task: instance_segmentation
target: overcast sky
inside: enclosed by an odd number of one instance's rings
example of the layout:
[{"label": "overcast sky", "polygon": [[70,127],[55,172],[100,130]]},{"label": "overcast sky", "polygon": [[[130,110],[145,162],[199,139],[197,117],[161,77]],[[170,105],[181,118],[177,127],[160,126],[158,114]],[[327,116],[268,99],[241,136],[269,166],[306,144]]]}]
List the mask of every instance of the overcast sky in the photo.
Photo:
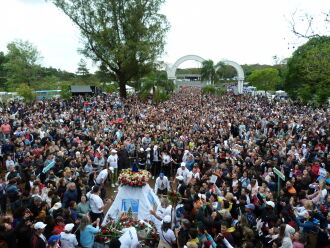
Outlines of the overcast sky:
[{"label": "overcast sky", "polygon": [[[291,34],[289,22],[292,14],[297,10],[301,13],[307,12],[316,15],[330,9],[329,0],[168,0],[161,11],[167,15],[171,28],[167,36],[167,43],[164,55],[159,59],[172,64],[180,57],[189,54],[195,54],[207,59],[211,59],[217,62],[223,59],[229,59],[241,64],[272,64],[274,54],[281,58],[290,57],[298,40]],[[42,0],[0,0],[0,51],[6,51],[6,44],[16,39],[28,40],[36,46],[43,56],[42,64],[69,71],[75,72],[79,61],[82,56],[76,50],[81,47],[79,31],[63,13],[49,2]],[[195,62],[186,62],[180,67],[187,67],[197,65]],[[90,70],[93,65],[89,64]]]}]

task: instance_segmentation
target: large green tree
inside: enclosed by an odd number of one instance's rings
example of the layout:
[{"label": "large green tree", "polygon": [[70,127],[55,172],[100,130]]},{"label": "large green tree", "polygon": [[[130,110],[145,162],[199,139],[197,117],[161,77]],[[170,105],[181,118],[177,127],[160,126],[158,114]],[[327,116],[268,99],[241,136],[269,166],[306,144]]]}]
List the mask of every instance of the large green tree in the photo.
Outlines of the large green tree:
[{"label": "large green tree", "polygon": [[258,70],[253,71],[251,75],[247,78],[248,83],[249,82],[259,90],[272,91],[276,90],[278,86],[281,82],[281,78],[277,69],[269,68],[266,69]]},{"label": "large green tree", "polygon": [[5,71],[6,69],[7,85],[7,89],[15,89],[18,85],[22,84],[26,84],[30,87],[37,80],[38,72],[40,68],[39,62],[41,58],[40,54],[33,44],[27,41],[18,40],[10,43],[7,46],[8,52],[6,56],[7,60],[4,66]]},{"label": "large green tree", "polygon": [[166,17],[158,12],[165,0],[53,0],[54,4],[64,12],[79,28],[84,40],[84,47],[80,50],[84,55],[101,64],[109,73],[111,77],[110,81],[114,80],[118,82],[120,89],[120,95],[126,98],[126,84],[131,81],[136,81],[149,73],[154,68],[154,64],[157,58],[163,53],[165,42],[165,36],[169,26]]},{"label": "large green tree", "polygon": [[310,101],[316,101],[320,104],[324,104],[330,95],[329,92],[330,84],[329,86],[330,72],[330,37],[324,36],[312,38],[307,42],[296,50],[288,61],[287,66],[288,68],[284,88],[293,99],[299,98],[306,103]]}]

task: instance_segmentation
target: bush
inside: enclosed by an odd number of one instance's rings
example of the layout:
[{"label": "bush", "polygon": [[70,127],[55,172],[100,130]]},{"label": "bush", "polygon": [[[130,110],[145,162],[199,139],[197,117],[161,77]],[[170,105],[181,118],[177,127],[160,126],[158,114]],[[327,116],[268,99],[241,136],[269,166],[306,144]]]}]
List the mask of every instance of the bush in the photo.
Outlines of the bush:
[{"label": "bush", "polygon": [[26,84],[21,84],[16,90],[21,97],[23,97],[25,102],[31,102],[35,100],[36,99],[36,95],[33,89]]},{"label": "bush", "polygon": [[209,85],[202,87],[201,92],[203,94],[215,95],[216,93],[216,88],[212,85]]}]

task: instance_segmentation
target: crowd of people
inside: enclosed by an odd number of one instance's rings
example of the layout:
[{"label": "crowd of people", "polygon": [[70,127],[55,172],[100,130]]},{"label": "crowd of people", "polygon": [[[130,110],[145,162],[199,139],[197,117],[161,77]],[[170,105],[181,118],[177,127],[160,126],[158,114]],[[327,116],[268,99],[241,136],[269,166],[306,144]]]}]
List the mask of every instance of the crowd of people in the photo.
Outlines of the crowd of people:
[{"label": "crowd of people", "polygon": [[[172,189],[180,193],[181,201],[175,207],[164,197],[158,210],[150,213],[163,222],[159,230],[160,240],[158,247],[202,248],[211,247],[244,247],[323,248],[330,247],[330,180],[329,176],[330,160],[330,110],[243,95],[236,96],[231,93],[221,97],[202,95],[199,88],[182,88],[167,101],[157,105],[140,102],[136,96],[122,99],[113,94],[102,95],[88,98],[78,97],[68,100],[42,100],[29,105],[18,101],[0,105],[1,166],[0,189],[1,214],[0,223],[0,247],[40,248],[49,247],[81,247],[90,248],[97,245],[94,241],[95,234],[100,231],[100,225],[104,212],[111,204],[109,191],[118,187],[117,179],[121,169],[129,168],[133,163],[151,172],[155,180],[154,189],[156,194],[165,195]],[[136,247],[124,244],[124,239],[110,241],[109,247]]]}]

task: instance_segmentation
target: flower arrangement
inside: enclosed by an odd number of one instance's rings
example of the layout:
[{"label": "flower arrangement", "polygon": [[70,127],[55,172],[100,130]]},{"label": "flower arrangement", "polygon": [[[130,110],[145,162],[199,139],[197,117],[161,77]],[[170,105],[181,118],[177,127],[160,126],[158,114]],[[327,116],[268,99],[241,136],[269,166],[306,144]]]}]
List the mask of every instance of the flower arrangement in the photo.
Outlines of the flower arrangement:
[{"label": "flower arrangement", "polygon": [[136,172],[134,172],[130,169],[124,169],[119,176],[118,181],[120,183],[124,185],[127,185],[135,187],[141,187],[147,184],[151,176],[150,172],[146,170],[140,170]]},{"label": "flower arrangement", "polygon": [[176,206],[178,203],[179,202],[183,199],[182,198],[181,194],[175,191],[172,190],[168,192],[167,197],[169,201],[170,201],[173,206]]},{"label": "flower arrangement", "polygon": [[140,242],[145,245],[153,247],[158,244],[159,239],[159,235],[156,227],[153,222],[145,220],[134,220],[127,215],[123,215],[118,221],[110,220],[107,225],[101,228],[101,231],[96,235],[95,240],[101,243],[106,243],[110,242],[114,238],[119,238],[121,235],[121,230],[130,227],[134,227],[138,233],[140,230],[145,230],[147,234],[146,238]]}]

